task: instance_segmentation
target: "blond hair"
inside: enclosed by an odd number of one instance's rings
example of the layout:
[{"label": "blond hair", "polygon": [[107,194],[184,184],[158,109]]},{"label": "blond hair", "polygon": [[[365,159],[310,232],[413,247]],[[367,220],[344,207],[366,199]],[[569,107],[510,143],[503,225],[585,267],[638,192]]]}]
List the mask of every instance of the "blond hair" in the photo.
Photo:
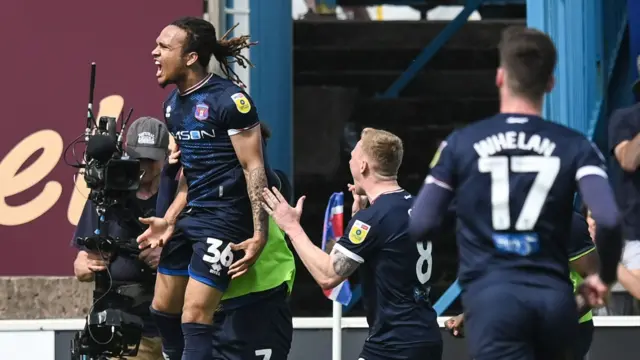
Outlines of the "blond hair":
[{"label": "blond hair", "polygon": [[361,133],[362,149],[363,153],[372,161],[371,165],[372,171],[377,177],[383,180],[395,180],[403,158],[403,144],[401,139],[397,136],[387,131],[371,128],[364,128]]}]

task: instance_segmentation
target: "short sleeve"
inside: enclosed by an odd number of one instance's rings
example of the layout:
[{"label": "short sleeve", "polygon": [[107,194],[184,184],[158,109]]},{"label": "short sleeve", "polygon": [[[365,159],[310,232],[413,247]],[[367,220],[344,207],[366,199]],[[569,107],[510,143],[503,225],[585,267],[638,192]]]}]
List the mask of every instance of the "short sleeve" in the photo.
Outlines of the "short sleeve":
[{"label": "short sleeve", "polygon": [[370,215],[371,211],[362,210],[357,213],[353,217],[346,228],[343,236],[339,239],[334,248],[350,258],[360,263],[364,263],[371,255],[376,245],[376,238],[375,234],[376,230],[374,220]]},{"label": "short sleeve", "polygon": [[575,180],[578,181],[584,177],[590,175],[600,176],[604,178],[608,178],[606,165],[605,164],[605,158],[595,144],[585,138],[582,138],[578,151],[577,159],[576,174]]},{"label": "short sleeve", "polygon": [[620,109],[613,113],[609,121],[608,134],[609,134],[608,145],[609,150],[613,154],[617,146],[624,141],[630,141],[638,134],[639,130],[638,121],[634,115],[633,110],[627,109]]},{"label": "short sleeve", "polygon": [[568,252],[570,261],[573,261],[581,257],[594,250],[595,246],[590,236],[588,229],[588,225],[585,218],[581,215],[575,212],[574,212],[572,218],[570,240],[568,246]]},{"label": "short sleeve", "polygon": [[455,144],[456,134],[454,131],[446,140],[441,143],[432,160],[430,165],[431,169],[426,181],[427,183],[432,182],[441,187],[451,190],[455,188],[457,184],[455,162]]},{"label": "short sleeve", "polygon": [[249,96],[238,88],[226,90],[219,98],[219,117],[226,128],[229,136],[232,136],[256,126],[259,122],[257,111],[255,105]]},{"label": "short sleeve", "polygon": [[87,199],[82,213],[75,230],[73,236],[71,243],[71,246],[75,247],[82,250],[84,248],[78,244],[77,239],[80,238],[93,236],[95,231],[98,226],[98,218],[95,207],[91,201]]}]

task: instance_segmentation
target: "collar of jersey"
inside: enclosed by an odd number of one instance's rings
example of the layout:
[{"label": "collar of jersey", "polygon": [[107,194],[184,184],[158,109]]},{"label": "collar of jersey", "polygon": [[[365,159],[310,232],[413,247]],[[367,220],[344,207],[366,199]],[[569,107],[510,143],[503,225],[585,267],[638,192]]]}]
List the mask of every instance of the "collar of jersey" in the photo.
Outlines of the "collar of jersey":
[{"label": "collar of jersey", "polygon": [[180,93],[180,96],[185,96],[190,94],[201,88],[205,84],[212,78],[213,74],[214,73],[211,73],[199,82],[188,89],[183,93]]},{"label": "collar of jersey", "polygon": [[400,188],[396,190],[387,191],[380,194],[374,199],[375,200],[370,203],[372,204],[380,198],[381,196],[391,194],[397,193],[405,191],[403,188]]}]

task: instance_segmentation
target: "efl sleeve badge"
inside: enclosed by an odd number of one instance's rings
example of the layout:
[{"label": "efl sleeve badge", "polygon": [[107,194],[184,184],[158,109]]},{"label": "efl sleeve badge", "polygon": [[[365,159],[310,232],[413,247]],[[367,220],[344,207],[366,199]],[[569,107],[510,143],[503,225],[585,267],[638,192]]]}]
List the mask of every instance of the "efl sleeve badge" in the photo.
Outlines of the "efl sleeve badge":
[{"label": "efl sleeve badge", "polygon": [[243,93],[236,93],[231,96],[231,97],[235,104],[237,109],[240,113],[244,114],[248,113],[251,109],[251,105],[249,101]]},{"label": "efl sleeve badge", "polygon": [[368,233],[371,228],[371,226],[357,219],[352,226],[349,232],[349,240],[354,244],[358,244],[362,243],[365,239]]}]

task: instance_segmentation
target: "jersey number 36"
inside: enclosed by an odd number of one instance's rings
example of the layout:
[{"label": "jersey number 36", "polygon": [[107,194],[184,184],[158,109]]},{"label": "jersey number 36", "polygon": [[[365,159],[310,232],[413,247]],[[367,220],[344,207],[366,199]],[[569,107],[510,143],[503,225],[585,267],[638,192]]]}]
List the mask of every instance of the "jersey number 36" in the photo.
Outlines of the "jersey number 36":
[{"label": "jersey number 36", "polygon": [[207,238],[207,243],[210,245],[207,250],[207,254],[203,255],[203,260],[208,263],[213,267],[218,267],[221,265],[228,268],[233,262],[233,253],[230,246],[230,242],[221,252],[220,248],[224,243],[223,241],[215,238]]}]

